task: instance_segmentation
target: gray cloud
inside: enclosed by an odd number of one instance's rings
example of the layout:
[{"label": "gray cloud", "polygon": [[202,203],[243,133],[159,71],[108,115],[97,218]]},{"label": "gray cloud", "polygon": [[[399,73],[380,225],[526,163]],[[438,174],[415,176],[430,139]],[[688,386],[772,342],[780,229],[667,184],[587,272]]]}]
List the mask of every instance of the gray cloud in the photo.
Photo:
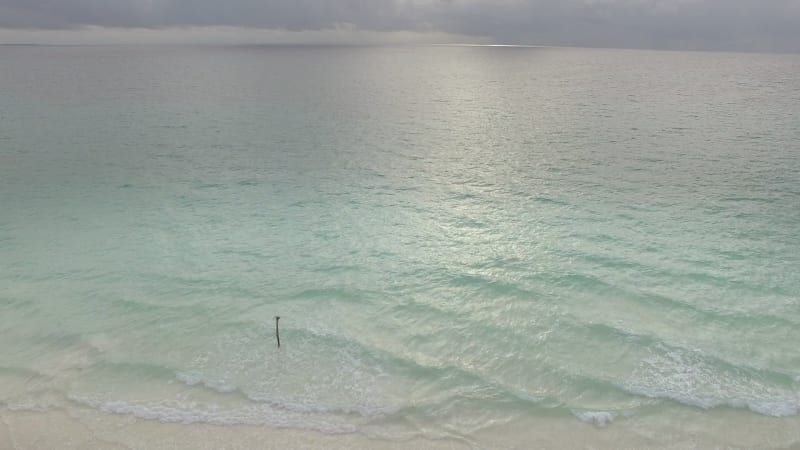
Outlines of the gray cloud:
[{"label": "gray cloud", "polygon": [[344,28],[368,31],[437,31],[472,36],[483,36],[494,42],[539,44],[636,47],[781,50],[800,51],[800,0],[224,0],[0,0],[0,29],[66,29],[90,26],[155,29],[191,26],[223,26],[301,31]]}]

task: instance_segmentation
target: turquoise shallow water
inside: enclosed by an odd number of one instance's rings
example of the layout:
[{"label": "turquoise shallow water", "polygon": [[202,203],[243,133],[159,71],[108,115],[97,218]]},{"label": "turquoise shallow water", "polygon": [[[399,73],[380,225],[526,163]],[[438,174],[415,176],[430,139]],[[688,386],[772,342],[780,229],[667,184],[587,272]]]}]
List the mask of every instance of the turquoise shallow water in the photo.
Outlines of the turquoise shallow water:
[{"label": "turquoise shallow water", "polygon": [[[799,56],[563,49],[423,47],[397,48],[238,47],[3,47],[0,53],[0,406],[11,410],[86,408],[160,421],[274,425],[385,436],[469,436],[488,426],[545,415],[604,424],[663,411],[742,409],[758,416],[800,415],[800,62]],[[282,350],[275,349],[274,315],[281,315]]]}]

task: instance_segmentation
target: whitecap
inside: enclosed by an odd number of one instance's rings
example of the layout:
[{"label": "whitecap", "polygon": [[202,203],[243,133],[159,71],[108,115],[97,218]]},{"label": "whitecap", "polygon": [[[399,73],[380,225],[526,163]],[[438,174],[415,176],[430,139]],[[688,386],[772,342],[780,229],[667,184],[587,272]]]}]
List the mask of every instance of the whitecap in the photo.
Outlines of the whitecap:
[{"label": "whitecap", "polygon": [[611,412],[605,411],[577,410],[572,410],[572,414],[581,421],[592,424],[599,427],[605,427],[612,423],[615,417],[615,414]]},{"label": "whitecap", "polygon": [[633,394],[652,398],[673,400],[686,405],[707,409],[725,406],[750,410],[759,414],[776,417],[786,417],[800,414],[800,397],[791,389],[774,382],[770,382],[764,375],[752,369],[732,367],[698,351],[662,347],[654,350],[655,354],[651,357],[644,359],[622,388]]}]

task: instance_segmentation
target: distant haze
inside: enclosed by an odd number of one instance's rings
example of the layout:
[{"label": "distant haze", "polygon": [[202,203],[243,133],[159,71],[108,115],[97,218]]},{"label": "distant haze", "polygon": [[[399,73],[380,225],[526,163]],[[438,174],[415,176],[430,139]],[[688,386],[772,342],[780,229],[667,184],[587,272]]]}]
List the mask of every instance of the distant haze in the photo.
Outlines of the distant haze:
[{"label": "distant haze", "polygon": [[39,42],[77,42],[81,43],[175,41],[204,42],[333,42],[345,43],[398,42],[467,42],[578,46],[725,50],[800,51],[800,0],[225,0],[0,0],[0,43]]}]

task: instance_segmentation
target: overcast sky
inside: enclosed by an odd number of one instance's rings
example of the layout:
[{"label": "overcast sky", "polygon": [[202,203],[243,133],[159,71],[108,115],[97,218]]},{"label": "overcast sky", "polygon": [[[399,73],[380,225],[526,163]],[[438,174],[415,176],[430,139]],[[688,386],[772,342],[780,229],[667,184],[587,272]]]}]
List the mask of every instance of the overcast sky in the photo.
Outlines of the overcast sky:
[{"label": "overcast sky", "polygon": [[800,0],[0,0],[0,42],[92,41],[173,41],[312,42],[332,40],[336,42],[408,41],[469,42],[545,45],[733,50],[800,51]]}]

